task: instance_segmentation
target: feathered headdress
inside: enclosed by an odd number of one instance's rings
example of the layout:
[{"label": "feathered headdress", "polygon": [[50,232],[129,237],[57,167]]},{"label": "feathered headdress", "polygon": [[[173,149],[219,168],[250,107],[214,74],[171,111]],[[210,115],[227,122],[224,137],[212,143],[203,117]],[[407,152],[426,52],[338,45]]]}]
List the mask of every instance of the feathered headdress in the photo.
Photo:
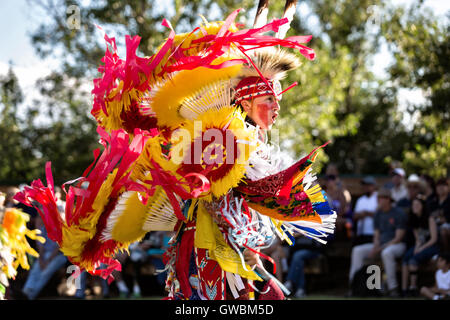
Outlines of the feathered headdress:
[{"label": "feathered headdress", "polygon": [[285,50],[278,48],[269,47],[256,50],[249,55],[252,62],[247,63],[241,70],[240,74],[236,77],[235,81],[240,81],[247,77],[255,77],[260,76],[260,72],[266,79],[275,80],[281,80],[285,78],[288,71],[298,68],[301,64],[298,56],[290,53]]},{"label": "feathered headdress", "polygon": [[257,96],[272,95],[281,100],[282,91],[280,81],[286,77],[287,72],[295,69],[301,65],[298,57],[283,50],[278,48],[264,48],[255,51],[248,55],[250,62],[243,66],[239,75],[233,79],[234,96],[233,97],[237,105],[243,100],[251,99]]},{"label": "feathered headdress", "polygon": [[[300,61],[297,55],[289,53],[279,47],[270,47],[258,48],[250,51],[248,55],[244,52],[241,52],[247,60],[238,76],[233,79],[234,97],[235,102],[238,104],[243,100],[250,99],[257,96],[270,95],[274,95],[276,98],[281,99],[281,94],[296,85],[296,83],[290,86],[285,90],[281,92],[281,85],[279,81],[285,78],[288,71],[294,70],[300,66]],[[279,27],[276,33],[276,38],[283,39],[288,31],[296,9],[296,0],[287,0],[285,6],[283,17],[288,22]],[[268,0],[260,0],[258,6],[256,15],[254,21],[253,27],[258,28],[262,26],[267,22],[268,4]]]}]

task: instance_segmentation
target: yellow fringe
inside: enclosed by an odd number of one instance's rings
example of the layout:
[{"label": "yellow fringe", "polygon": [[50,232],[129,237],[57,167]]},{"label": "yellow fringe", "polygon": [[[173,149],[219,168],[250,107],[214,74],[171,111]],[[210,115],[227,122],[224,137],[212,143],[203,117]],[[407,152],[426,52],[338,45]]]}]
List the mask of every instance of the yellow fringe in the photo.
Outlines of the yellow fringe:
[{"label": "yellow fringe", "polygon": [[319,185],[315,185],[313,186],[307,190],[305,190],[305,192],[311,201],[311,202],[315,203],[322,202],[326,201],[322,193],[321,192],[322,189],[321,188]]},{"label": "yellow fringe", "polygon": [[279,220],[272,218],[270,218],[272,222],[275,226],[278,231],[282,236],[285,241],[290,245],[292,245],[293,244],[290,238],[287,236],[285,231],[281,228],[282,224],[283,223]]},{"label": "yellow fringe", "polygon": [[33,230],[29,230],[26,225],[30,218],[29,215],[16,208],[6,208],[3,218],[0,225],[0,241],[1,245],[7,248],[14,259],[12,265],[4,264],[0,265],[2,272],[5,273],[8,278],[12,278],[16,275],[19,265],[24,269],[28,270],[30,266],[28,262],[27,254],[36,257],[40,256],[29,244],[26,237],[44,243],[45,239],[38,235],[42,232],[37,229]]},{"label": "yellow fringe", "polygon": [[193,219],[193,215],[195,210],[195,208],[198,203],[198,199],[192,199],[191,205],[190,205],[187,216],[187,220],[190,221]]}]

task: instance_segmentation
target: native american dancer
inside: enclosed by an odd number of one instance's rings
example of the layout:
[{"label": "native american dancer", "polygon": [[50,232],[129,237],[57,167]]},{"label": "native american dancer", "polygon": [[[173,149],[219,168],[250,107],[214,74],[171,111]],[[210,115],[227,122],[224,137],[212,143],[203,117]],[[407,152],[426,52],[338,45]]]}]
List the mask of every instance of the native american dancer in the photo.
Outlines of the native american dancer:
[{"label": "native american dancer", "polygon": [[[104,152],[94,151],[95,160],[82,176],[61,186],[67,193],[64,219],[57,213],[50,163],[46,165],[47,186],[37,179],[15,198],[30,206],[33,199],[42,205],[41,214],[50,238],[59,244],[62,252],[76,265],[92,274],[111,279],[111,272],[121,267],[113,256],[120,250],[126,250],[131,243],[141,240],[150,231],[173,231],[174,235],[164,256],[167,274],[166,287],[169,299],[282,299],[284,287],[264,268],[260,258],[271,259],[260,252],[278,237],[292,244],[294,233],[300,233],[322,242],[333,231],[336,215],[330,208],[311,171],[318,149],[293,164],[287,164],[280,152],[266,142],[265,135],[277,118],[282,92],[280,81],[287,72],[299,66],[299,57],[280,48],[293,48],[309,60],[314,60],[314,51],[303,44],[310,40],[312,36],[295,36],[284,38],[295,8],[295,1],[288,1],[284,17],[267,23],[262,19],[267,3],[262,0],[253,29],[241,29],[234,21],[240,10],[236,10],[224,21],[209,23],[204,19],[203,24],[189,33],[177,35],[165,19],[162,24],[170,29],[170,35],[153,56],[140,58],[135,54],[141,37],[126,37],[127,54],[126,61],[119,58],[114,37],[104,36],[108,47],[99,70],[102,76],[94,81],[92,115],[96,118]],[[272,30],[277,36],[264,35]],[[106,268],[99,269],[100,264],[107,264]]]}]

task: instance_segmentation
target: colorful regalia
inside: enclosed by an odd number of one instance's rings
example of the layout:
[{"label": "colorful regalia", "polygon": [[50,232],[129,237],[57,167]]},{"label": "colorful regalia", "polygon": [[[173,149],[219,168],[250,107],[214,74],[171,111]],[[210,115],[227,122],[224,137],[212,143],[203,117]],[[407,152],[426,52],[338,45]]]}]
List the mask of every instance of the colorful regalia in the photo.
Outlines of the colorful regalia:
[{"label": "colorful regalia", "polygon": [[[300,233],[322,242],[334,231],[335,216],[310,170],[319,149],[293,164],[286,164],[279,151],[260,139],[258,131],[239,106],[239,101],[255,96],[269,94],[280,98],[282,93],[279,81],[286,72],[299,65],[297,56],[280,48],[293,48],[309,60],[314,59],[314,51],[303,44],[310,40],[311,36],[284,37],[265,35],[269,31],[285,34],[289,19],[285,17],[245,30],[233,22],[240,10],[236,10],[224,21],[210,23],[206,21],[191,32],[177,35],[165,19],[162,25],[171,29],[168,38],[150,58],[135,55],[141,38],[126,36],[126,60],[119,59],[114,38],[105,37],[107,49],[99,70],[102,76],[94,81],[92,114],[98,122],[98,130],[104,150],[94,150],[95,159],[82,176],[63,185],[66,196],[65,219],[58,214],[50,165],[46,165],[47,187],[38,179],[14,198],[28,205],[34,200],[41,204],[40,212],[50,238],[58,243],[62,251],[72,263],[89,272],[110,279],[111,272],[121,267],[113,256],[120,250],[126,250],[131,243],[141,240],[150,231],[173,231],[174,235],[164,256],[167,274],[166,287],[169,299],[240,299],[279,298],[281,284],[261,267],[252,268],[244,262],[243,249],[251,250],[267,259],[260,250],[271,245],[276,236],[292,244],[294,233]],[[106,268],[98,269],[104,263]]]},{"label": "colorful regalia", "polygon": [[17,274],[17,268],[20,266],[27,271],[31,267],[29,266],[27,254],[36,257],[40,256],[29,244],[26,237],[44,243],[45,239],[39,235],[41,230],[29,230],[26,225],[30,218],[29,215],[16,208],[8,208],[0,212],[0,300],[4,299],[6,288],[9,284],[8,279],[14,279]]}]

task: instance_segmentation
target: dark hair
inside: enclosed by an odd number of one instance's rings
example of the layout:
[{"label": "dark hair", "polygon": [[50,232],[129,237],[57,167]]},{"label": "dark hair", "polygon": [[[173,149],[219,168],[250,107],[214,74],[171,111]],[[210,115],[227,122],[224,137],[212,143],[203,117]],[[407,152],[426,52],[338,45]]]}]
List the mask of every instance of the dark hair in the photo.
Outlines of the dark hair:
[{"label": "dark hair", "polygon": [[436,186],[441,185],[447,185],[448,187],[448,183],[447,178],[443,177],[445,178],[441,178],[436,182]]},{"label": "dark hair", "polygon": [[[411,202],[411,206],[408,211],[408,217],[410,225],[414,228],[418,228],[421,226],[427,225],[429,216],[429,213],[427,209],[426,200],[425,196],[421,194],[419,194],[414,198],[413,198]],[[416,200],[420,202],[422,206],[421,214],[422,215],[418,216],[413,212],[412,203]]]},{"label": "dark hair", "polygon": [[[420,202],[422,206],[422,214],[423,216],[425,212],[426,213],[427,204],[426,202],[426,198],[423,194],[419,194],[414,198],[412,199],[411,203],[416,200]],[[411,213],[412,211],[412,205],[411,207]]]},{"label": "dark hair", "polygon": [[446,261],[447,264],[450,263],[450,253],[446,252],[442,252],[438,254],[438,258],[439,257]]},{"label": "dark hair", "polygon": [[423,181],[424,179],[431,187],[433,191],[434,193],[435,191],[436,185],[435,181],[430,175],[426,174],[422,174]]}]

